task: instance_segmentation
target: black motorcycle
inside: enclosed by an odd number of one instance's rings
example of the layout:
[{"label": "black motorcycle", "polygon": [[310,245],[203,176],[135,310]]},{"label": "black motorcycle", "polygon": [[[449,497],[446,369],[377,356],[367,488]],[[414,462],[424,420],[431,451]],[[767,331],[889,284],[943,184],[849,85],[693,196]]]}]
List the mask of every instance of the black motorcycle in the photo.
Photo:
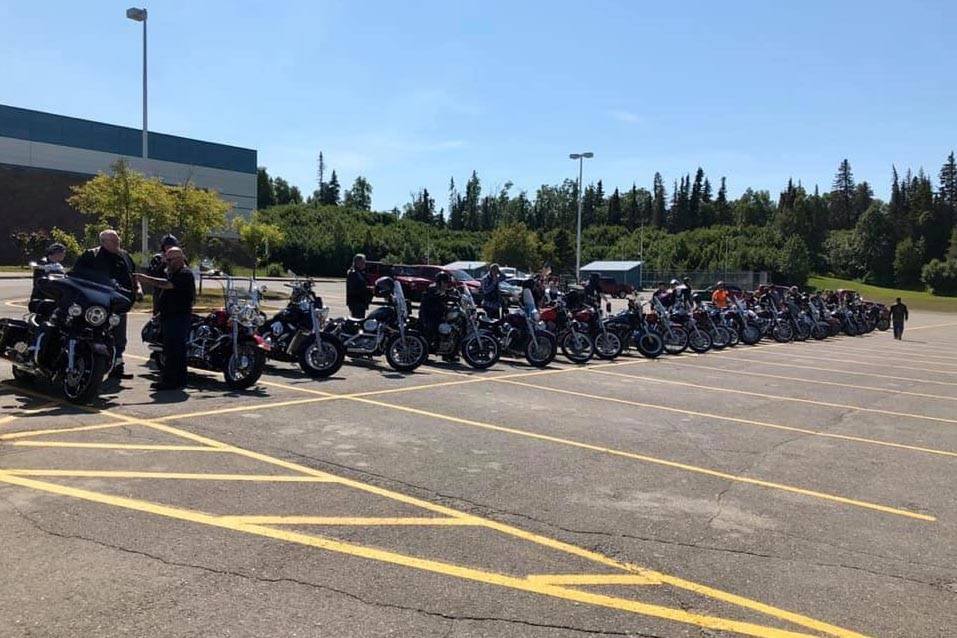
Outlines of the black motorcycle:
[{"label": "black motorcycle", "polygon": [[[463,285],[446,306],[442,321],[437,327],[436,333],[429,341],[429,348],[431,353],[446,357],[456,356],[460,352],[466,363],[474,369],[485,369],[493,365],[499,360],[501,352],[500,345],[495,336],[489,332],[481,329],[478,308],[468,288]],[[413,328],[418,324],[412,322]]]},{"label": "black motorcycle", "polygon": [[388,277],[382,277],[375,283],[375,293],[386,299],[386,305],[378,307],[363,320],[351,318],[342,318],[330,321],[324,329],[325,333],[339,339],[349,356],[367,358],[384,355],[392,368],[402,372],[410,372],[422,365],[428,359],[429,347],[426,339],[409,325],[409,305],[405,298],[401,284]]},{"label": "black motorcycle", "polygon": [[129,311],[132,305],[130,291],[119,288],[115,283],[92,271],[75,271],[67,275],[52,274],[37,279],[37,285],[44,299],[34,304],[35,311],[22,319],[0,319],[0,355],[12,362],[13,376],[20,381],[47,380],[59,385],[67,400],[80,404],[88,403],[99,395],[102,382],[115,363],[115,351],[112,330],[121,320],[121,315]]},{"label": "black motorcycle", "polygon": [[[265,288],[259,288],[250,280],[248,291],[244,293],[235,288],[231,279],[226,279],[225,307],[203,316],[193,314],[187,347],[187,364],[191,367],[223,373],[227,386],[234,390],[248,389],[260,378],[265,366],[266,356],[269,346],[257,332],[265,319],[259,308],[259,299]],[[158,368],[162,369],[165,365],[161,328],[159,317],[153,317],[142,329],[142,339],[151,351],[151,359]]]},{"label": "black motorcycle", "polygon": [[514,310],[498,320],[490,320],[483,316],[481,320],[483,329],[496,336],[500,343],[502,354],[513,357],[524,357],[530,365],[543,368],[554,360],[557,350],[556,337],[548,331],[531,297],[531,291],[526,288],[520,293],[522,302]]},{"label": "black motorcycle", "polygon": [[608,323],[608,329],[616,332],[621,340],[625,347],[634,347],[644,356],[648,358],[658,358],[665,350],[665,343],[661,335],[651,327],[643,311],[644,302],[638,297],[628,298],[628,308],[620,312],[611,318]]},{"label": "black motorcycle", "polygon": [[291,289],[290,299],[286,307],[280,311],[258,328],[258,333],[269,346],[266,358],[280,361],[297,363],[304,373],[314,378],[324,378],[335,374],[342,366],[345,350],[337,337],[322,331],[328,317],[329,310],[323,306],[322,299],[315,295],[311,279],[282,285]]}]

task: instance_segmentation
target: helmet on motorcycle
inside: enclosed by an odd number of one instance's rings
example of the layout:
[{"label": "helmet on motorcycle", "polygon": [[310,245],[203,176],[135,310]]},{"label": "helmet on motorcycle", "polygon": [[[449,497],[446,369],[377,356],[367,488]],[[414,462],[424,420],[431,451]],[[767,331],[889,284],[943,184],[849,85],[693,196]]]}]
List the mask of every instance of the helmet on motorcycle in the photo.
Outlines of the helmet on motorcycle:
[{"label": "helmet on motorcycle", "polygon": [[385,297],[393,294],[395,289],[395,281],[390,277],[381,277],[375,281],[374,288],[375,295]]},{"label": "helmet on motorcycle", "polygon": [[715,286],[715,288],[720,289],[724,288],[725,286],[724,282],[722,281],[718,281]]},{"label": "helmet on motorcycle", "polygon": [[680,285],[680,284],[679,280],[675,279],[673,279],[670,281],[670,285],[677,286],[675,285]]},{"label": "helmet on motorcycle", "polygon": [[435,280],[435,284],[439,285],[443,284],[447,284],[451,282],[452,277],[449,273],[444,271],[440,271],[440,272],[436,274]]}]

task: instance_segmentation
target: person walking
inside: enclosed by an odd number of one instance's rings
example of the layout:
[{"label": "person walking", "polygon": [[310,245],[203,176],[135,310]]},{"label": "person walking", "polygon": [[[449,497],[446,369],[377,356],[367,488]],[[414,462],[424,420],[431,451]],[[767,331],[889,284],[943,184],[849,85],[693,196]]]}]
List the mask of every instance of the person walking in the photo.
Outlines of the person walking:
[{"label": "person walking", "polygon": [[890,307],[890,312],[892,323],[894,339],[898,340],[902,340],[902,335],[904,328],[905,321],[909,319],[909,313],[906,305],[902,303],[901,298],[898,297],[895,304]]},{"label": "person walking", "polygon": [[365,317],[371,298],[365,274],[366,264],[365,255],[360,253],[354,256],[352,268],[347,272],[346,285],[346,302],[351,317],[361,319]]},{"label": "person walking", "polygon": [[497,319],[501,318],[502,308],[502,297],[499,285],[504,279],[499,266],[496,262],[489,266],[488,272],[480,279],[482,300],[481,304],[487,315],[491,319]]},{"label": "person walking", "polygon": [[136,280],[163,291],[157,298],[157,309],[160,321],[165,362],[162,371],[160,381],[150,385],[156,391],[181,390],[187,383],[187,345],[192,316],[192,309],[195,298],[195,281],[193,273],[186,265],[185,255],[179,247],[169,247],[165,253],[165,259],[167,264],[165,276],[161,278],[140,273],[136,274]]},{"label": "person walking", "polygon": [[[106,229],[99,234],[100,246],[86,250],[77,260],[72,272],[93,272],[106,279],[115,281],[119,286],[127,290],[131,303],[137,299],[140,289],[134,277],[135,266],[128,253],[121,248],[121,238],[114,229]],[[115,350],[115,364],[110,374],[112,378],[131,379],[132,375],[125,372],[123,357],[127,344],[127,314],[123,312],[120,316],[120,321],[113,331]]]}]

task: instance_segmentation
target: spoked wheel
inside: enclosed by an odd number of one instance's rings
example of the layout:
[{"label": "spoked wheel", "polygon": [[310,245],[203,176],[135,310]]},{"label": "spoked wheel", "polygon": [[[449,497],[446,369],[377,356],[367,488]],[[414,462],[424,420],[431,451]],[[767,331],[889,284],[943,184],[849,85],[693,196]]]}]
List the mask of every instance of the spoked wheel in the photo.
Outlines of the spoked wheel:
[{"label": "spoked wheel", "polygon": [[99,395],[100,388],[110,363],[107,357],[96,355],[89,347],[77,348],[74,358],[74,367],[73,371],[66,370],[66,366],[60,371],[61,381],[61,388],[65,397],[72,403],[81,404],[86,404]]},{"label": "spoked wheel", "polygon": [[603,332],[600,332],[594,336],[594,343],[595,355],[601,359],[606,360],[612,360],[618,357],[621,353],[623,349],[623,341],[614,331],[607,330]]},{"label": "spoked wheel", "polygon": [[525,355],[527,360],[532,366],[539,367],[544,367],[553,361],[557,350],[555,336],[548,332],[537,332],[534,339],[529,335],[525,348]]},{"label": "spoked wheel", "polygon": [[762,334],[759,327],[751,323],[747,323],[741,331],[740,338],[743,343],[747,345],[755,345],[761,340]]},{"label": "spoked wheel", "polygon": [[665,344],[663,338],[657,333],[651,331],[635,332],[632,338],[636,347],[642,355],[648,358],[658,358],[665,350]]},{"label": "spoked wheel", "polygon": [[723,349],[729,345],[730,345],[731,339],[729,331],[722,326],[716,326],[708,333],[712,340],[712,347],[717,350]]},{"label": "spoked wheel", "polygon": [[786,343],[793,340],[793,331],[790,325],[781,321],[772,328],[772,336],[778,343]]},{"label": "spoked wheel", "polygon": [[311,336],[299,352],[298,363],[304,373],[314,378],[326,378],[336,373],[342,367],[344,356],[344,349],[338,338],[323,334],[317,336]]},{"label": "spoked wheel", "polygon": [[561,337],[560,346],[564,356],[574,363],[583,364],[590,360],[594,353],[594,346],[589,336],[572,330],[567,330]]},{"label": "spoked wheel", "polygon": [[407,331],[404,336],[397,336],[386,346],[386,358],[390,366],[398,371],[405,372],[413,371],[424,363],[428,356],[428,346],[424,338],[419,334]]},{"label": "spoked wheel", "polygon": [[251,343],[239,343],[237,349],[230,355],[223,372],[225,381],[228,387],[234,390],[245,390],[252,386],[260,377],[264,369],[266,357],[264,351]]},{"label": "spoked wheel", "polygon": [[690,349],[699,354],[704,353],[711,349],[713,345],[713,341],[710,334],[702,330],[694,330],[689,332],[688,343]]},{"label": "spoked wheel", "polygon": [[688,346],[688,333],[682,327],[674,326],[661,334],[664,344],[665,350],[668,354],[675,355],[682,353]]},{"label": "spoked wheel", "polygon": [[485,369],[493,365],[499,360],[500,354],[500,344],[492,335],[485,333],[481,333],[466,338],[461,345],[461,349],[462,355],[468,365],[476,369]]}]

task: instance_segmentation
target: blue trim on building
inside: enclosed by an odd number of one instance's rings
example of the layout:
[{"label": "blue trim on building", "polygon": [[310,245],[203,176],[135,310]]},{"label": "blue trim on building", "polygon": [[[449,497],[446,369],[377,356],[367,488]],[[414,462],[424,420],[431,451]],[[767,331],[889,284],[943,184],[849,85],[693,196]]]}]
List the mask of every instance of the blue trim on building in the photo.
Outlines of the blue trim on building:
[{"label": "blue trim on building", "polygon": [[[142,154],[142,130],[8,106],[0,104],[0,136],[135,157]],[[157,160],[200,166],[253,174],[257,172],[257,154],[255,150],[150,132],[148,142],[149,158]]]}]

